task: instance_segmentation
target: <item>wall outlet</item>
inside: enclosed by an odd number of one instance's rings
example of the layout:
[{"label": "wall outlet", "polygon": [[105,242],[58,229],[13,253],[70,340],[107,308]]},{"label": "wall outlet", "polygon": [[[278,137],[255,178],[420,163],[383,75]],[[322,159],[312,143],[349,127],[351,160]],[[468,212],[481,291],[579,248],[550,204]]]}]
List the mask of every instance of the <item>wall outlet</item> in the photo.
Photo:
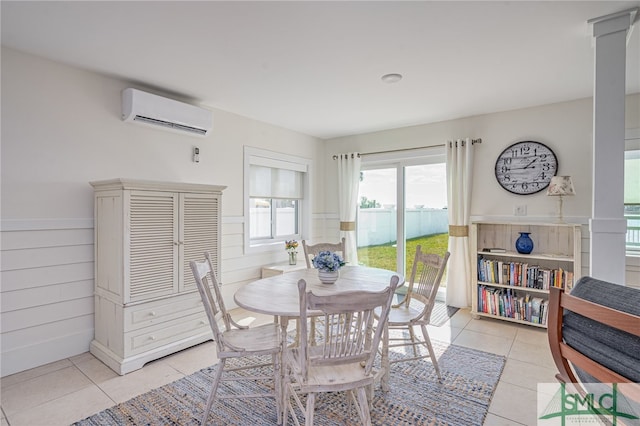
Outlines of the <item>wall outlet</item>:
[{"label": "wall outlet", "polygon": [[513,211],[514,216],[526,216],[527,214],[527,206],[525,205],[516,205],[518,206],[514,206],[514,213]]}]

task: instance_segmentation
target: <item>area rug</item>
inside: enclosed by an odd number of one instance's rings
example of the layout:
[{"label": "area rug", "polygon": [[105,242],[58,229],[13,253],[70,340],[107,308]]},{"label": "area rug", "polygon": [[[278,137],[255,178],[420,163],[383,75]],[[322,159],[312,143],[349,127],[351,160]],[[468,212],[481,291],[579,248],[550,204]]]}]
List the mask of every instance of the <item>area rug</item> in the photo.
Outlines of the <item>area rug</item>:
[{"label": "area rug", "polygon": [[[371,413],[372,425],[482,425],[505,362],[504,357],[468,348],[432,341],[444,380],[439,384],[433,365],[425,359],[393,364],[390,381],[391,391],[386,393],[378,388],[375,393]],[[76,423],[83,426],[136,425],[200,425],[201,418],[211,381],[216,369],[215,365],[110,408]],[[277,419],[273,399],[229,400],[215,401],[207,424],[216,425],[277,425]],[[320,394],[316,400],[315,425],[358,425],[359,421],[355,412],[349,413],[344,393]],[[222,391],[235,393],[265,389],[270,384],[241,383],[234,381],[226,384]],[[394,359],[402,355],[391,351],[390,357]],[[287,424],[293,424],[291,417]]]},{"label": "area rug", "polygon": [[445,302],[436,300],[431,314],[430,321],[430,325],[439,327],[443,325],[457,312],[459,308],[448,306]]},{"label": "area rug", "polygon": [[[430,320],[430,325],[434,326],[439,327],[445,324],[459,309],[459,308],[449,306],[443,301],[436,299],[431,315]],[[404,298],[406,293],[406,289],[404,287],[396,292],[396,299],[393,303],[400,303]],[[416,308],[421,309],[422,305],[416,302]]]}]

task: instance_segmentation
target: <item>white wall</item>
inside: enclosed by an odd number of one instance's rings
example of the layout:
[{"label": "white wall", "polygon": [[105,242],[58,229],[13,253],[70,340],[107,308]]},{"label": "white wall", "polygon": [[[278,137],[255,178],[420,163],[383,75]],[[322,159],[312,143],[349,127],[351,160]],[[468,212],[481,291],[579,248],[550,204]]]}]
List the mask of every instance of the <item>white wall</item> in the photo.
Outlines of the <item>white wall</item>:
[{"label": "white wall", "polygon": [[[475,154],[471,216],[477,219],[489,219],[509,221],[524,220],[547,220],[556,216],[557,201],[541,193],[525,196],[512,194],[501,188],[494,177],[495,161],[500,152],[509,145],[518,141],[531,140],[543,142],[555,152],[559,163],[558,174],[572,176],[577,196],[565,198],[563,211],[566,221],[583,224],[582,260],[583,274],[589,273],[589,242],[588,219],[591,215],[592,181],[592,98],[441,122],[325,140],[325,159],[344,152],[359,152],[363,153],[435,146],[457,138],[482,138],[482,144],[476,146]],[[640,93],[626,97],[626,128],[640,128]],[[638,259],[627,258],[627,285],[638,285]],[[337,187],[336,164],[328,162],[324,175],[329,187]],[[513,217],[514,206],[526,205],[527,217]],[[328,198],[326,202],[326,211],[338,211],[337,200]]]},{"label": "white wall", "polygon": [[[89,181],[119,177],[227,185],[223,195],[222,264],[222,281],[230,298],[236,287],[259,276],[261,264],[287,260],[285,250],[243,256],[243,145],[315,159],[321,151],[321,140],[213,108],[215,130],[206,138],[190,137],[121,122],[120,91],[128,86],[163,94],[142,86],[71,67],[2,47],[1,214],[1,288],[2,376],[87,351],[93,334],[93,193]],[[192,163],[192,148],[200,146],[200,163]],[[314,186],[311,196],[315,200],[322,200]],[[323,171],[325,164],[319,163],[313,169]],[[312,209],[323,207],[316,202]],[[314,226],[318,233],[323,227]]]}]

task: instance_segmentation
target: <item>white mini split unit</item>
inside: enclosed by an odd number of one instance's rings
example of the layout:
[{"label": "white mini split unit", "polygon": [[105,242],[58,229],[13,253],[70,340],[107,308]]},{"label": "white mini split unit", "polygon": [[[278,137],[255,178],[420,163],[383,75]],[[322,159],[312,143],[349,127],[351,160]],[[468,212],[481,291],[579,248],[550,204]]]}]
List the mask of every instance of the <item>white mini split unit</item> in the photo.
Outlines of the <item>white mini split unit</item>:
[{"label": "white mini split unit", "polygon": [[122,117],[123,121],[146,125],[175,132],[197,136],[205,136],[211,131],[213,124],[212,112],[205,109],[131,88],[122,91]]}]

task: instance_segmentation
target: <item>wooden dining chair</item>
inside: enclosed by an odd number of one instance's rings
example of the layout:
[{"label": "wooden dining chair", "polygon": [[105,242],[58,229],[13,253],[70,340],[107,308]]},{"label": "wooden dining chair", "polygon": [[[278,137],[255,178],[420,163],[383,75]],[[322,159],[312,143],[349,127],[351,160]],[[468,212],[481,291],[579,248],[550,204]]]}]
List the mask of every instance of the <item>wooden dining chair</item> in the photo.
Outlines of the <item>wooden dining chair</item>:
[{"label": "wooden dining chair", "polygon": [[[285,377],[284,388],[285,413],[282,424],[286,426],[288,416],[287,409],[296,425],[300,425],[296,413],[297,407],[304,415],[306,426],[313,425],[316,393],[347,391],[350,404],[354,402],[363,425],[371,425],[369,402],[367,398],[367,389],[372,390],[375,378],[373,363],[383,331],[383,327],[373,328],[376,307],[380,309],[379,321],[385,321],[400,277],[393,275],[387,288],[379,292],[356,291],[324,296],[316,295],[306,289],[306,282],[302,279],[297,282],[300,301],[300,346],[285,349],[284,358]],[[312,345],[308,342],[307,319],[308,311],[321,312],[324,319],[324,327],[321,340]],[[301,394],[307,394],[306,407],[301,400]]]},{"label": "wooden dining chair", "polygon": [[[413,357],[404,357],[389,361],[394,363],[424,358],[428,355],[418,354],[417,346],[425,345],[439,379],[442,379],[436,357],[426,327],[429,323],[435,300],[446,266],[450,253],[446,252],[443,257],[436,254],[430,254],[422,252],[421,246],[417,245],[416,251],[408,288],[405,298],[398,304],[392,306],[389,313],[388,326],[390,334],[393,330],[400,330],[408,332],[408,339],[404,333],[398,335],[389,336],[389,348],[400,347],[413,347]],[[419,325],[422,333],[422,339],[417,338],[414,327]]]},{"label": "wooden dining chair", "polygon": [[306,240],[302,240],[303,251],[307,267],[309,269],[313,268],[312,261],[313,257],[317,255],[322,251],[340,252],[339,253],[344,260],[346,253],[346,247],[345,238],[343,237],[340,242],[336,243],[320,243],[313,245],[307,245]]},{"label": "wooden dining chair", "polygon": [[[247,380],[263,382],[273,380],[273,390],[262,393],[244,394],[230,393],[218,396],[219,399],[238,398],[238,399],[266,397],[275,399],[279,423],[282,417],[281,396],[281,348],[282,344],[280,328],[277,324],[268,324],[251,328],[235,323],[227,311],[221,293],[214,271],[210,254],[206,251],[204,262],[191,261],[190,264],[212,331],[217,350],[217,356],[220,362],[215,373],[201,424],[206,425],[213,402],[216,397],[221,380],[228,381],[236,380],[240,381]],[[227,368],[227,360],[235,358],[270,356],[272,363],[264,363],[254,362],[246,366],[235,366]],[[243,376],[236,374],[239,370],[256,369],[269,365],[273,365],[273,372],[272,376],[256,375]],[[223,378],[224,372],[233,372]]]},{"label": "wooden dining chair", "polygon": [[[346,253],[346,245],[344,237],[337,243],[320,243],[313,245],[307,245],[306,240],[302,240],[302,245],[306,264],[308,269],[313,269],[312,259],[322,251],[338,252],[344,260]],[[322,319],[318,319],[310,318],[310,332],[309,334],[312,338],[312,342],[316,335],[315,330],[316,326],[316,322],[322,324]],[[296,342],[299,337],[300,336],[296,336]]]}]

